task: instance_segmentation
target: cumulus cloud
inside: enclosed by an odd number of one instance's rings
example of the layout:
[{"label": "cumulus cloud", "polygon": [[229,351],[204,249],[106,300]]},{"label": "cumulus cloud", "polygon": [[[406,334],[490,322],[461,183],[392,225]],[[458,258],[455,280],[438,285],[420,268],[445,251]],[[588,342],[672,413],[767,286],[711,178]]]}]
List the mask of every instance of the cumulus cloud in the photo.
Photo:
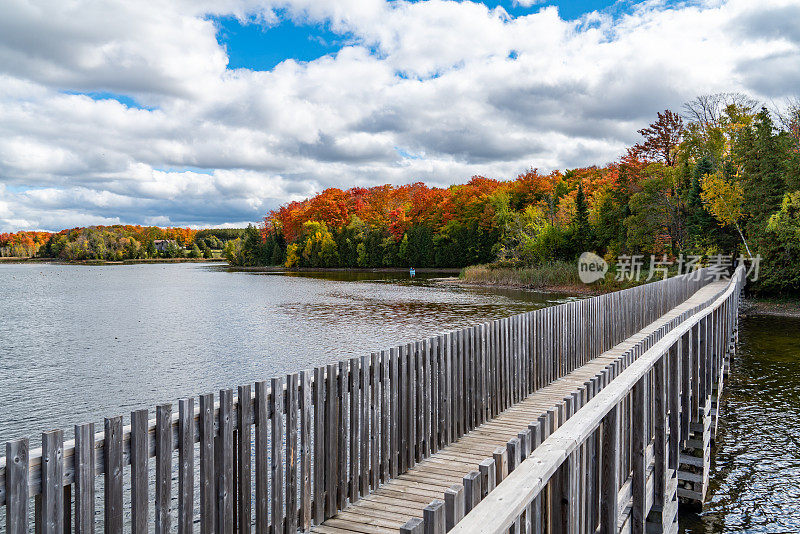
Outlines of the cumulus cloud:
[{"label": "cumulus cloud", "polygon": [[[635,132],[667,106],[674,109],[698,94],[740,90],[769,101],[793,95],[800,86],[800,39],[796,1],[707,0],[671,6],[659,0],[648,0],[621,14],[590,13],[575,22],[561,19],[555,6],[513,18],[505,10],[471,2],[252,0],[149,2],[73,2],[8,0],[0,5],[0,231],[120,222],[181,225],[227,225],[254,221],[285,201],[303,198],[326,187],[426,181],[443,186],[479,174],[508,178],[531,166],[545,170],[612,161],[637,139]],[[288,16],[298,24],[322,24],[350,38],[337,53],[304,63],[288,58],[269,72],[227,68],[227,49],[217,41],[216,16],[232,16],[271,25]],[[130,107],[114,99],[91,98],[81,92],[121,93],[140,105]],[[534,6],[537,0],[517,0],[518,5]]]}]

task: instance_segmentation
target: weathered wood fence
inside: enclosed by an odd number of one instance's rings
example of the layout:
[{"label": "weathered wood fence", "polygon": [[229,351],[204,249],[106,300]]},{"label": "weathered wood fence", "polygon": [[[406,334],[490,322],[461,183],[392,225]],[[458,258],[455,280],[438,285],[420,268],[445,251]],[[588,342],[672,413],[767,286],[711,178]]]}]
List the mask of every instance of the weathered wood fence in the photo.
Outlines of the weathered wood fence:
[{"label": "weathered wood fence", "polygon": [[[105,419],[101,432],[91,423],[76,425],[74,440],[65,441],[62,429],[42,433],[42,449],[30,450],[27,437],[6,443],[6,457],[0,460],[0,505],[5,507],[7,534],[27,533],[33,526],[37,533],[93,533],[98,526],[111,533],[171,532],[232,533],[293,533],[324,521],[340,510],[528,395],[580,366],[652,322],[707,284],[710,276],[704,270],[614,293],[572,302],[478,325],[377,353],[232,389],[180,400],[176,410],[171,403],[157,406],[152,419],[147,409],[132,412],[127,426],[120,415]],[[598,431],[594,416],[577,431],[569,421],[545,441],[541,462],[548,462],[547,478],[558,469],[567,473],[558,479],[570,489],[575,483],[575,465],[563,455]],[[631,490],[637,496],[641,485],[641,458],[626,452],[613,469],[623,477],[631,461],[637,474]],[[521,482],[529,499],[517,509],[499,508],[512,523],[534,496],[529,482]],[[642,385],[635,387],[636,429],[642,426],[641,401],[644,390]],[[569,446],[557,440],[569,431]],[[621,393],[608,402],[626,402]],[[646,363],[627,369],[628,377]]]},{"label": "weathered wood fence", "polygon": [[677,532],[678,482],[683,448],[692,445],[695,429],[708,440],[708,417],[712,409],[712,393],[721,390],[726,356],[733,350],[741,291],[746,271],[740,266],[724,291],[705,304],[686,311],[663,327],[661,337],[650,345],[637,346],[542,417],[474,471],[423,510],[424,517],[410,520],[400,531],[410,534],[453,534],[558,533]]}]

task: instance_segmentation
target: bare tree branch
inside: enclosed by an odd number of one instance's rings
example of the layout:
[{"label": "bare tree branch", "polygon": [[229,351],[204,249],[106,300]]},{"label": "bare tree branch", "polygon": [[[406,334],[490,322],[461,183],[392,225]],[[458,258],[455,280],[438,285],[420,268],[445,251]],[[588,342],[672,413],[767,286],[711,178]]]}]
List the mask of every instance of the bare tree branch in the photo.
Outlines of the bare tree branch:
[{"label": "bare tree branch", "polygon": [[723,114],[726,108],[732,105],[745,112],[752,112],[760,106],[760,102],[742,93],[718,93],[699,96],[692,100],[686,103],[682,106],[683,116],[687,121],[700,123],[704,127],[712,127],[721,125]]}]

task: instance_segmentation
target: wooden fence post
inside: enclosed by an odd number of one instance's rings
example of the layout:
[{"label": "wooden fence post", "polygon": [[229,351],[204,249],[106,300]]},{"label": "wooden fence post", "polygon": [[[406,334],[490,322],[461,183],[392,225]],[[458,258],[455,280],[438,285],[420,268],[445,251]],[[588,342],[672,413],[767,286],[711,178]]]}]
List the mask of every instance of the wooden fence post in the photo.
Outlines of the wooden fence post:
[{"label": "wooden fence post", "polygon": [[601,532],[617,532],[618,516],[618,501],[620,460],[619,447],[619,405],[615,405],[603,419],[602,428],[602,457],[601,507],[601,519],[600,524]]},{"label": "wooden fence post", "polygon": [[[149,485],[148,481],[149,471],[148,465],[149,459],[148,436],[148,409],[142,409],[131,412],[131,435],[130,450],[131,472],[131,521],[133,534],[148,534],[148,493]],[[201,534],[210,534],[210,531],[205,531]],[[201,456],[203,451],[201,446]]]},{"label": "wooden fence post", "polygon": [[[299,375],[295,373],[287,375],[286,384],[286,413],[285,420],[286,426],[285,449],[285,475],[286,479],[285,498],[286,517],[284,531],[289,532],[297,532],[298,528],[298,424],[299,398]],[[250,492],[248,483],[247,494],[247,500],[249,501]],[[249,512],[248,515],[248,524],[245,532],[249,533]],[[346,431],[341,429],[342,435]],[[248,442],[248,454],[249,452],[249,440]],[[242,534],[242,529],[238,532]]]},{"label": "wooden fence post", "polygon": [[314,376],[313,392],[314,412],[314,465],[313,494],[313,520],[318,525],[325,520],[325,505],[326,487],[325,483],[326,467],[326,422],[325,418],[327,412],[325,404],[326,400],[326,392],[325,367],[318,367],[313,370]]},{"label": "wooden fence post", "polygon": [[[63,430],[53,430],[42,434],[42,460],[41,477],[42,497],[41,501],[42,517],[41,521],[42,527],[42,534],[62,534],[64,530],[64,488],[63,484],[64,470],[63,443]],[[7,464],[12,456],[7,456]]]},{"label": "wooden fence post", "polygon": [[679,466],[680,436],[680,398],[681,376],[681,363],[680,344],[679,342],[672,345],[669,350],[670,375],[669,384],[668,400],[669,408],[669,423],[670,433],[668,451],[668,465],[670,469],[677,471]]},{"label": "wooden fence post", "polygon": [[654,414],[654,495],[653,506],[657,509],[664,509],[666,494],[666,467],[667,463],[666,444],[666,418],[667,406],[665,376],[666,354],[662,354],[654,366],[654,400],[653,404]]},{"label": "wooden fence post", "polygon": [[481,477],[482,497],[484,497],[496,487],[496,473],[495,460],[492,458],[488,458],[479,463],[479,470]]},{"label": "wooden fence post", "polygon": [[632,451],[632,493],[633,505],[631,515],[632,534],[644,534],[646,514],[646,465],[645,460],[647,444],[645,410],[647,406],[645,386],[646,377],[642,377],[633,388]]},{"label": "wooden fence post", "polygon": [[[326,457],[326,468],[325,481],[326,495],[325,518],[335,515],[337,508],[338,447],[339,415],[339,402],[337,374],[337,364],[328,364],[325,385],[326,396],[325,401],[325,409],[326,413],[325,420],[326,429],[325,434],[325,447],[323,453]],[[278,533],[282,532],[282,528]]]},{"label": "wooden fence post", "polygon": [[481,479],[479,471],[472,471],[463,477],[463,481],[465,500],[465,506],[464,511],[466,515],[482,500]]},{"label": "wooden fence post", "polygon": [[424,534],[425,530],[425,526],[422,518],[413,518],[408,521],[402,526],[400,528],[400,534]]},{"label": "wooden fence post", "polygon": [[94,422],[75,426],[75,445],[74,464],[76,493],[75,498],[75,534],[93,534],[95,523],[95,460],[94,437]]},{"label": "wooden fence post", "polygon": [[104,422],[104,519],[105,533],[110,534],[121,534],[123,529],[123,452],[122,429],[122,416],[106,418]]},{"label": "wooden fence post", "polygon": [[445,507],[443,501],[436,499],[423,509],[423,518],[425,526],[424,531],[425,534],[445,534]]},{"label": "wooden fence post", "polygon": [[255,383],[255,398],[254,402],[255,428],[255,525],[257,534],[267,534],[269,527],[269,503],[268,496],[269,472],[271,468],[269,464],[270,447],[268,438],[269,426],[269,390],[267,381],[260,381]]},{"label": "wooden fence post", "polygon": [[217,534],[228,534],[234,532],[234,515],[235,497],[233,493],[234,464],[233,460],[234,452],[234,426],[233,399],[232,389],[222,389],[219,394],[218,435],[215,444],[215,450],[216,508]]},{"label": "wooden fence post", "polygon": [[311,479],[311,438],[313,430],[312,421],[312,377],[309,371],[305,370],[300,372],[300,463],[300,529],[306,532],[310,531],[312,514]]},{"label": "wooden fence post", "polygon": [[[284,413],[285,399],[284,394],[285,378],[281,377],[271,378],[269,402],[269,412],[271,424],[270,465],[272,491],[271,496],[271,534],[283,534],[285,522],[284,493],[284,475],[283,471],[284,459],[283,450],[284,428]],[[335,508],[335,489],[333,495],[334,501],[332,502],[329,494],[328,504]],[[336,473],[334,469],[333,477],[334,483]],[[332,434],[335,442],[336,433]],[[336,462],[332,461],[335,470]],[[335,366],[334,367],[333,375],[335,378]],[[329,373],[332,372],[329,365]]]},{"label": "wooden fence post", "polygon": [[29,524],[29,487],[28,483],[29,473],[29,438],[24,438],[6,443],[6,471],[5,475],[6,481],[6,533],[11,534],[28,534]]},{"label": "wooden fence post", "polygon": [[493,452],[493,457],[495,464],[495,482],[498,484],[507,477],[509,472],[508,467],[508,453],[506,447],[499,447]]},{"label": "wooden fence post", "polygon": [[461,484],[454,484],[445,491],[445,524],[446,532],[450,530],[465,516],[465,503],[464,486]]}]

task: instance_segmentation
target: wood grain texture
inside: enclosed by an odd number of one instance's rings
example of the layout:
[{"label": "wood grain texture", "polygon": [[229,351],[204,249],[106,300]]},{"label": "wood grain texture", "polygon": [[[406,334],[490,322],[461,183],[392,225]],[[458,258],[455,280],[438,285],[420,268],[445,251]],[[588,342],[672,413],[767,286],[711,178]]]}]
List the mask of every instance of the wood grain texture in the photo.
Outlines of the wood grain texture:
[{"label": "wood grain texture", "polygon": [[[62,534],[65,530],[63,513],[65,505],[63,480],[64,476],[63,437],[63,430],[53,430],[42,434],[42,472],[41,509],[42,513],[41,530],[42,534]],[[14,456],[6,455],[7,462]]]},{"label": "wood grain texture", "polygon": [[234,436],[235,416],[233,412],[233,394],[232,389],[224,389],[219,392],[218,431],[215,446],[215,458],[216,504],[215,508],[216,528],[217,533],[228,534],[233,533],[235,526],[234,519],[235,497],[233,490],[234,466]]},{"label": "wood grain texture", "polygon": [[171,492],[172,470],[172,404],[163,404],[156,407],[156,453],[155,462],[156,466],[155,475],[155,534],[168,534],[171,526]]},{"label": "wood grain texture", "polygon": [[146,534],[148,530],[148,477],[149,470],[148,466],[149,458],[148,435],[148,410],[142,409],[131,413],[130,459],[131,465],[131,525],[133,534]]},{"label": "wood grain texture", "polygon": [[75,454],[74,458],[75,480],[75,534],[93,534],[95,527],[95,469],[94,422],[75,426]]},{"label": "wood grain texture", "polygon": [[270,464],[271,486],[271,516],[270,533],[275,534],[283,534],[285,521],[284,494],[284,476],[283,472],[284,460],[283,448],[284,432],[284,397],[285,379],[281,377],[271,378],[271,384],[269,400],[270,430]]},{"label": "wood grain texture", "polygon": [[[28,534],[29,524],[29,490],[28,486],[29,468],[29,441],[27,437],[13,441],[7,442],[5,452],[6,456],[5,489],[7,497],[6,512],[6,533],[11,534]],[[81,528],[86,528],[84,523]]]},{"label": "wood grain texture", "polygon": [[107,534],[121,534],[123,530],[123,439],[122,432],[123,428],[121,416],[106,418],[104,424],[103,466],[104,470],[104,529]]},{"label": "wood grain texture", "polygon": [[236,447],[237,451],[236,458],[237,518],[237,526],[239,534],[249,534],[251,530],[253,512],[252,507],[252,450],[253,444],[252,425],[254,417],[253,406],[252,387],[248,384],[239,386],[237,390]]},{"label": "wood grain texture", "polygon": [[300,481],[300,512],[299,517],[300,529],[306,532],[310,529],[312,516],[312,495],[311,491],[312,475],[311,441],[313,433],[312,418],[312,373],[304,370],[300,372]]}]

